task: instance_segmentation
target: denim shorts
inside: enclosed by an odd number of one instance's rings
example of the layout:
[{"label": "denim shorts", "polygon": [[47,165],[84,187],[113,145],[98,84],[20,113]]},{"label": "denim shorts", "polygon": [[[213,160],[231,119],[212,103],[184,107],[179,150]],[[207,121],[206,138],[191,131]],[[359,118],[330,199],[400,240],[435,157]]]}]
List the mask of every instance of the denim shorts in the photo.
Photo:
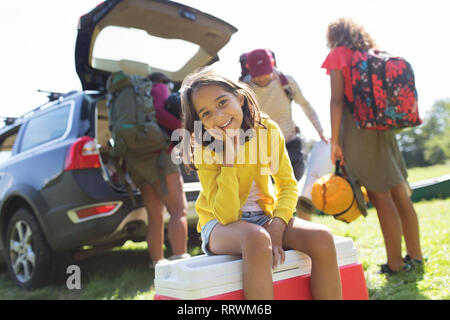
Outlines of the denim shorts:
[{"label": "denim shorts", "polygon": [[[271,219],[271,218],[266,215],[263,211],[244,211],[241,220],[262,226]],[[214,219],[209,221],[203,226],[201,231],[202,245],[202,249],[205,254],[210,255],[215,255],[207,249],[210,236],[213,229],[219,222],[217,219]]]}]

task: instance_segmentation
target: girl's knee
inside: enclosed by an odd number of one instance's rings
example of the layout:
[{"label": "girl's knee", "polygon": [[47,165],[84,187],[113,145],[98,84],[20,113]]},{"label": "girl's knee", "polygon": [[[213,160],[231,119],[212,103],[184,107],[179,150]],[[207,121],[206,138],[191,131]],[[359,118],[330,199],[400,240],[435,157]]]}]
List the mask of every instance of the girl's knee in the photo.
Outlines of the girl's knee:
[{"label": "girl's knee", "polygon": [[168,196],[170,197],[164,198],[164,204],[166,207],[171,217],[175,218],[179,218],[186,217],[187,215],[187,202],[184,196],[184,193],[180,193],[176,194],[172,194]]},{"label": "girl's knee", "polygon": [[245,252],[253,251],[256,253],[262,253],[265,251],[271,252],[271,239],[269,234],[265,228],[258,226],[252,225],[249,229],[244,236],[242,240],[242,251]]},{"label": "girl's knee", "polygon": [[401,182],[403,183],[398,184],[391,189],[390,192],[394,200],[410,200],[411,191],[410,188],[407,183]]},{"label": "girl's knee", "polygon": [[187,216],[187,209],[183,206],[179,206],[167,207],[166,205],[167,210],[169,213],[171,219],[179,219],[186,218]]},{"label": "girl's knee", "polygon": [[314,232],[315,236],[320,242],[324,242],[328,243],[332,242],[334,244],[334,239],[333,235],[331,231],[328,227],[321,225],[317,227],[317,228]]},{"label": "girl's knee", "polygon": [[314,230],[312,237],[312,245],[311,252],[313,256],[320,257],[326,257],[331,255],[329,254],[335,254],[335,250],[334,237],[330,229],[325,226],[321,226],[321,227]]}]

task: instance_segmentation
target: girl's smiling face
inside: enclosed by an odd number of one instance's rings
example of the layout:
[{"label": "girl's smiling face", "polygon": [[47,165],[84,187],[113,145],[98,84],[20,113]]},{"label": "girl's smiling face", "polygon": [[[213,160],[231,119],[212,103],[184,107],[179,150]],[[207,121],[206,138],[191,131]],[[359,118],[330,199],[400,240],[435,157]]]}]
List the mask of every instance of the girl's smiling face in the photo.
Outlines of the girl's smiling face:
[{"label": "girl's smiling face", "polygon": [[223,130],[229,135],[241,128],[243,120],[243,114],[242,107],[244,103],[244,95],[238,94],[237,96],[218,85],[209,85],[207,86],[203,86],[195,90],[192,94],[192,103],[198,116],[206,130],[213,129]]}]

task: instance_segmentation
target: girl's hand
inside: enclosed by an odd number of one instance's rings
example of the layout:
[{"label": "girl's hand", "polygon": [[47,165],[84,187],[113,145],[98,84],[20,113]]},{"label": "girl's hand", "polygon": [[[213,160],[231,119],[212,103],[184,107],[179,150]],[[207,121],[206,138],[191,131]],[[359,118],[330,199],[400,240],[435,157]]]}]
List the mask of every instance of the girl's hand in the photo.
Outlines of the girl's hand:
[{"label": "girl's hand", "polygon": [[236,156],[237,153],[236,148],[236,141],[234,137],[231,137],[227,135],[225,136],[224,147],[224,151],[223,156],[224,166],[228,166],[232,167],[234,164],[234,160]]},{"label": "girl's hand", "polygon": [[341,146],[337,143],[332,142],[331,147],[331,160],[334,165],[336,162],[336,160],[340,160],[341,161],[341,165],[344,165],[344,157],[343,152]]},{"label": "girl's hand", "polygon": [[282,264],[285,262],[285,253],[282,246],[282,241],[284,232],[286,228],[284,221],[279,218],[273,218],[270,222],[266,228],[271,238],[272,246],[272,250],[273,260],[272,269],[275,269],[279,263]]},{"label": "girl's hand", "polygon": [[236,153],[237,136],[229,134],[229,132],[233,133],[233,130],[227,130],[227,132],[224,130],[216,126],[216,127],[207,130],[209,134],[213,137],[218,140],[223,141],[223,166],[233,166]]},{"label": "girl's hand", "polygon": [[214,139],[222,141],[225,141],[226,137],[224,130],[223,130],[216,126],[216,127],[211,128],[206,130]]}]

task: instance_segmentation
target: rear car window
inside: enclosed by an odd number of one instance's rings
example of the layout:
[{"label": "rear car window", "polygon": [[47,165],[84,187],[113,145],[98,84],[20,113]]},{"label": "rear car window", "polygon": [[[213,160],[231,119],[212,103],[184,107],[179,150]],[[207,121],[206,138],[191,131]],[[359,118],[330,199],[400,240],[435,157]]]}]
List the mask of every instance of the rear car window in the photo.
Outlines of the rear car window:
[{"label": "rear car window", "polygon": [[1,137],[0,144],[0,163],[1,163],[7,160],[11,157],[12,150],[19,130],[19,127],[18,127],[5,134]]},{"label": "rear car window", "polygon": [[70,105],[64,105],[66,106],[59,107],[44,114],[30,120],[26,126],[21,145],[21,151],[24,151],[34,147],[56,139],[63,136],[68,126],[68,123],[70,111]]},{"label": "rear car window", "polygon": [[[149,35],[146,31],[134,28],[126,28],[114,26],[109,26],[102,30],[96,40],[93,51],[94,65],[97,59],[104,59],[116,61],[135,61],[147,64],[153,68],[174,72],[180,70],[200,49],[199,45],[180,39],[167,39]],[[139,44],[139,50],[136,50],[136,44]]]}]

